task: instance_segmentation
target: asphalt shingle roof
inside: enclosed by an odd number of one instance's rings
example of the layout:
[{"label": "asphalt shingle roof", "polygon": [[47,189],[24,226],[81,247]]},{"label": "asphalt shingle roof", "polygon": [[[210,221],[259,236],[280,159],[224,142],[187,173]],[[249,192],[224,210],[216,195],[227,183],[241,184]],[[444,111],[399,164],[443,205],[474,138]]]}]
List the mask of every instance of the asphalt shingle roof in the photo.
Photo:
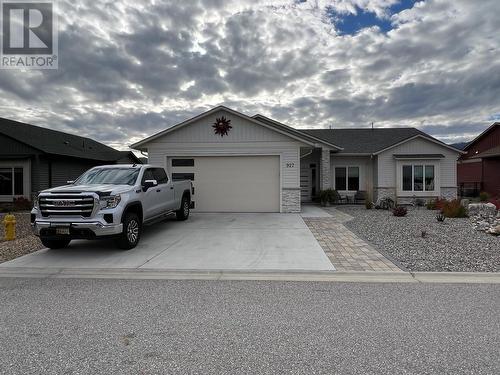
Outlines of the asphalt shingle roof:
[{"label": "asphalt shingle roof", "polygon": [[49,129],[19,122],[3,118],[0,118],[0,133],[48,154],[54,154],[93,160],[106,161],[115,161],[124,157],[131,152],[125,151],[119,151],[89,138],[79,136]]},{"label": "asphalt shingle roof", "polygon": [[302,129],[301,131],[305,133],[316,137],[337,145],[343,148],[342,153],[356,153],[371,154],[386,148],[417,135],[423,135],[429,138],[433,138],[428,135],[415,128],[369,128],[367,129]]},{"label": "asphalt shingle roof", "polygon": [[482,153],[475,154],[475,155],[471,157],[471,159],[478,158],[483,158],[500,157],[500,145],[499,145],[482,152]]}]

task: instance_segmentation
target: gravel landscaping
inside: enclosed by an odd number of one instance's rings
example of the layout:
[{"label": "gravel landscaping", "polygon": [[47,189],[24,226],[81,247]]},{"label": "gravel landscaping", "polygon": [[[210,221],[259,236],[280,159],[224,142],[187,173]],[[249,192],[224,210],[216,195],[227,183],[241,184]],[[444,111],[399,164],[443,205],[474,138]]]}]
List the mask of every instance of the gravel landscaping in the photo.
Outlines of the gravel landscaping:
[{"label": "gravel landscaping", "polygon": [[394,217],[390,211],[378,210],[367,210],[363,207],[336,207],[339,210],[354,217],[343,224],[361,237],[372,243],[377,248],[388,254],[408,269],[412,271],[444,271],[467,272],[500,272],[500,236],[496,237],[473,229],[470,219],[455,219],[447,218],[442,224],[435,219],[436,211],[423,209],[409,209],[406,217]]},{"label": "gravel landscaping", "polygon": [[38,238],[32,234],[30,223],[30,217],[29,212],[18,212],[14,214],[16,218],[16,240],[12,241],[4,241],[4,228],[3,221],[5,213],[0,214],[0,263],[7,261],[43,248],[43,246]]}]

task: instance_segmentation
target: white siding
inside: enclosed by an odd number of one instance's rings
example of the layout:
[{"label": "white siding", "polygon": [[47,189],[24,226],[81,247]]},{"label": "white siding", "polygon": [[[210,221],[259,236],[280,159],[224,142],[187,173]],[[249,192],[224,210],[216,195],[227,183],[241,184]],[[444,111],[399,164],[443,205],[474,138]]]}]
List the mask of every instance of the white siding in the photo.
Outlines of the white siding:
[{"label": "white siding", "polygon": [[[164,142],[171,143],[204,143],[208,142],[217,144],[259,142],[288,142],[292,138],[269,129],[264,126],[253,123],[245,119],[221,110],[180,128],[162,138]],[[214,130],[212,126],[217,118],[223,117],[231,120],[232,129],[223,137],[214,134]],[[154,140],[159,142],[159,139]]]},{"label": "white siding", "polygon": [[[300,172],[300,147],[305,145],[289,137],[245,119],[223,111],[216,113],[198,120],[179,129],[155,139],[146,144],[148,151],[148,162],[168,168],[167,157],[178,156],[194,157],[199,156],[228,156],[275,155],[280,157],[281,165],[281,189],[300,189]],[[227,136],[215,135],[212,126],[216,118],[222,116],[230,119],[232,128]],[[260,178],[257,174],[254,178]]]},{"label": "white siding", "polygon": [[[457,169],[456,164],[459,154],[454,151],[435,143],[422,138],[417,138],[390,149],[378,155],[377,171],[378,177],[378,187],[396,189],[397,185],[396,176],[397,164],[393,154],[441,154],[446,157],[435,161],[439,166],[439,176],[437,176],[440,184],[440,188],[456,188],[457,184]],[[418,162],[418,160],[413,160],[412,163]]]}]

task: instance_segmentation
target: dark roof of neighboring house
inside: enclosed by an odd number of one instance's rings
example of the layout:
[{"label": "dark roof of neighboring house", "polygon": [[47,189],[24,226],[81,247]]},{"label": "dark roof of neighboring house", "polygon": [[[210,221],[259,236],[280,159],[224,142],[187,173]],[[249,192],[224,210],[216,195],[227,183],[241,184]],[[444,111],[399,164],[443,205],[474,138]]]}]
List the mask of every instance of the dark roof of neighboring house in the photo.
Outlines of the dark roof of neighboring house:
[{"label": "dark roof of neighboring house", "polygon": [[102,161],[116,161],[129,156],[136,162],[140,163],[137,157],[130,151],[119,151],[89,138],[79,136],[11,120],[0,117],[0,133],[5,135],[20,142],[28,145],[45,153]]},{"label": "dark roof of neighboring house", "polygon": [[471,142],[462,142],[458,143],[450,144],[450,146],[460,150],[464,150],[469,144]]},{"label": "dark roof of neighboring house", "polygon": [[500,127],[500,122],[496,122],[494,123],[481,133],[475,138],[466,145],[463,150],[466,150],[475,143],[482,138],[492,131],[497,127]]},{"label": "dark roof of neighboring house", "polygon": [[[366,129],[310,129],[300,130],[308,134],[323,139],[338,145],[345,149],[341,153],[351,153],[372,154],[394,145],[412,137],[419,135],[435,139],[415,128],[368,128]],[[437,140],[438,143],[443,143]]]},{"label": "dark roof of neighboring house", "polygon": [[483,152],[476,154],[475,155],[470,158],[472,159],[481,158],[485,158],[500,157],[500,145],[489,149]]}]

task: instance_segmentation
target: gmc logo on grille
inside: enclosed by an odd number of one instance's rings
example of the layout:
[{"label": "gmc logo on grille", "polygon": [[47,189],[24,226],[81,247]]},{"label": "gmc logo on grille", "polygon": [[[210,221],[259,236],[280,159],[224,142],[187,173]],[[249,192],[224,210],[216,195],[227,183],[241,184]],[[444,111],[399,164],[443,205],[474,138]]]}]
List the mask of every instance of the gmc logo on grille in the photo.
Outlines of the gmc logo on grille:
[{"label": "gmc logo on grille", "polygon": [[54,204],[55,206],[62,207],[73,207],[75,206],[75,202],[73,201],[55,201]]}]

